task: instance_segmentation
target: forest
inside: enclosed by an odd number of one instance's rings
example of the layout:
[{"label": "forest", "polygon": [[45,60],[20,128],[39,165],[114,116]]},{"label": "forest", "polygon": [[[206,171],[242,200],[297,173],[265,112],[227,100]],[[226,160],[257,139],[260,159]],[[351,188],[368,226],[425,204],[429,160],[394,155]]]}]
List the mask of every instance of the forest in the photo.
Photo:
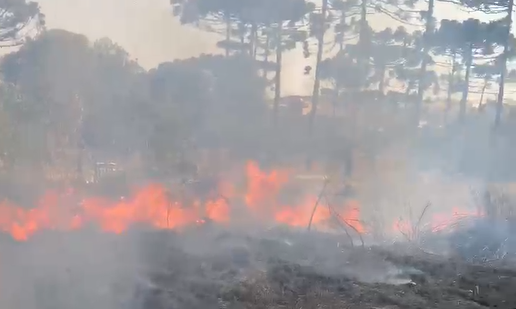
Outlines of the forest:
[{"label": "forest", "polygon": [[[505,165],[511,156],[512,130],[510,87],[515,74],[510,65],[516,40],[510,30],[512,25],[512,0],[492,3],[478,0],[466,0],[453,3],[460,10],[484,12],[489,20],[437,20],[434,11],[435,1],[365,0],[327,0],[317,3],[302,0],[260,1],[208,0],[172,0],[173,15],[185,26],[222,34],[218,45],[222,53],[163,63],[147,71],[120,46],[108,38],[90,41],[85,36],[58,29],[46,29],[44,16],[36,3],[17,0],[5,5],[1,40],[5,46],[16,46],[16,51],[5,55],[1,62],[1,171],[5,179],[58,179],[66,181],[89,179],[95,162],[112,161],[149,176],[189,175],[198,168],[201,153],[225,150],[233,160],[254,159],[266,164],[280,164],[295,160],[308,168],[314,164],[341,168],[347,176],[368,172],[369,166],[382,159],[389,165],[415,151],[432,158],[432,164],[496,181],[512,177],[513,171]],[[282,53],[296,49],[316,65],[300,66],[299,74],[314,75],[312,97],[281,97]],[[391,19],[393,27],[381,29],[370,26],[381,16]]]}]

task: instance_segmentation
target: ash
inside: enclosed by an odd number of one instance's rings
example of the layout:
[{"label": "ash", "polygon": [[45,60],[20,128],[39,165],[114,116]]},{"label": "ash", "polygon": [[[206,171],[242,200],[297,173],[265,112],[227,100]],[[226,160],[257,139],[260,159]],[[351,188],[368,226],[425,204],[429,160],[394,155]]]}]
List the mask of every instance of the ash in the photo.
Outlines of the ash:
[{"label": "ash", "polygon": [[516,285],[516,272],[500,267],[470,264],[461,259],[426,254],[409,244],[371,247],[351,247],[345,235],[328,234],[312,231],[277,228],[265,231],[227,229],[210,224],[179,232],[134,229],[122,235],[107,235],[99,232],[85,231],[63,234],[49,233],[37,237],[24,244],[2,240],[3,258],[0,262],[1,304],[4,308],[60,308],[151,309],[170,308],[193,309],[228,308],[443,308],[480,308],[485,307],[516,308],[516,299],[513,292]]}]

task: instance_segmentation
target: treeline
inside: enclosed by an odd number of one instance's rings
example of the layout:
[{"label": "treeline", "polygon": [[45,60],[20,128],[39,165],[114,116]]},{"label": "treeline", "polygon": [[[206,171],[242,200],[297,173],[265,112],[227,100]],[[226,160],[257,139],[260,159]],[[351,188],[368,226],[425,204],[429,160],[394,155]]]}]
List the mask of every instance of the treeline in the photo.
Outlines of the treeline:
[{"label": "treeline", "polygon": [[30,166],[33,172],[47,166],[62,166],[73,171],[76,166],[92,160],[114,160],[139,154],[151,165],[146,167],[164,172],[178,163],[179,156],[187,156],[194,147],[232,148],[251,153],[256,152],[266,121],[267,107],[264,103],[264,83],[254,63],[245,57],[236,56],[228,57],[207,55],[186,60],[161,64],[148,72],[130,58],[125,50],[106,38],[90,43],[86,37],[61,30],[50,30],[27,42],[16,52],[5,56],[0,66],[3,76],[2,90],[1,131],[2,151],[1,158],[4,170],[22,166]]},{"label": "treeline", "polygon": [[[225,35],[225,39],[219,43],[227,55],[243,53],[274,72],[271,82],[274,89],[273,118],[277,119],[281,98],[281,76],[283,53],[297,48],[306,58],[315,57],[316,68],[304,67],[305,74],[314,74],[315,78],[311,99],[311,110],[306,123],[308,135],[313,135],[317,127],[328,123],[315,121],[323,104],[331,103],[334,111],[340,109],[342,119],[335,125],[344,132],[347,151],[376,158],[387,148],[396,147],[393,140],[406,140],[406,131],[417,132],[424,126],[425,133],[417,138],[425,151],[444,152],[442,160],[453,151],[459,165],[482,165],[483,174],[494,166],[484,167],[513,152],[502,147],[491,147],[502,136],[503,144],[512,144],[514,122],[509,119],[501,126],[503,117],[512,117],[503,109],[511,110],[505,103],[506,85],[514,80],[515,72],[506,68],[514,55],[516,40],[511,32],[513,7],[513,0],[496,1],[474,0],[419,1],[415,0],[323,0],[319,1],[291,0],[274,1],[268,0],[247,1],[225,0],[176,0],[171,2],[176,14],[183,23]],[[435,12],[439,2],[455,6],[456,11],[484,13],[485,19],[449,20],[437,20]],[[390,19],[395,26],[381,29],[375,23],[376,18]],[[473,105],[471,95],[474,82],[480,85],[476,92],[480,92]],[[477,154],[473,164],[466,153],[471,151]],[[453,138],[462,135],[463,142],[458,144]],[[487,148],[496,148],[498,153],[486,153]],[[489,98],[494,92],[495,100],[490,105]],[[499,137],[487,136],[495,131]],[[278,129],[281,124],[276,120],[274,124]],[[450,129],[443,132],[437,128]],[[489,126],[484,124],[489,117]]]},{"label": "treeline", "polygon": [[[451,20],[435,20],[435,6],[438,1],[396,0],[320,0],[320,6],[306,0],[283,0],[279,1],[263,0],[252,1],[218,0],[172,0],[175,14],[181,17],[181,22],[195,24],[201,28],[225,33],[226,39],[219,44],[226,49],[226,55],[236,50],[243,52],[256,59],[261,49],[264,61],[268,62],[274,54],[276,76],[281,76],[282,52],[300,46],[307,58],[314,54],[316,58],[315,79],[313,92],[311,126],[317,111],[322,81],[332,81],[335,101],[342,101],[343,92],[377,89],[383,95],[389,83],[397,83],[407,95],[414,94],[412,106],[416,123],[420,120],[424,101],[444,90],[447,95],[446,111],[450,109],[451,98],[454,93],[461,92],[460,119],[464,118],[468,97],[470,81],[474,76],[483,80],[482,94],[492,81],[499,84],[497,103],[498,108],[495,123],[499,125],[502,110],[504,86],[507,81],[507,63],[513,56],[515,41],[510,29],[512,22],[512,0],[496,1],[472,0],[442,1],[455,4],[457,11],[463,10],[484,12],[489,15],[497,14],[503,18],[489,22],[472,19],[463,21]],[[387,17],[400,27],[376,30],[371,26],[380,14]],[[329,43],[338,49],[331,58],[324,59],[324,47]],[[437,69],[444,62],[451,62],[448,75]],[[438,75],[445,75],[445,90]],[[276,90],[275,105],[279,104],[279,89]],[[275,82],[277,89],[281,87],[277,78]]]},{"label": "treeline", "polygon": [[[321,6],[304,0],[172,0],[174,12],[182,22],[209,31],[220,32],[226,38],[218,44],[225,51],[223,55],[209,55],[163,63],[151,70],[145,70],[120,46],[106,38],[91,42],[84,36],[61,30],[44,30],[44,18],[35,4],[17,0],[4,6],[13,14],[0,26],[6,29],[2,41],[20,46],[19,50],[4,57],[1,62],[0,157],[1,171],[8,175],[47,175],[49,170],[63,169],[62,173],[81,178],[90,163],[103,160],[126,161],[138,157],[142,168],[150,174],[165,176],[191,173],[205,149],[226,149],[236,158],[251,158],[266,162],[286,161],[300,157],[310,166],[312,160],[321,160],[345,169],[350,176],[357,169],[359,157],[370,165],[386,154],[410,145],[410,138],[423,121],[432,122],[436,113],[432,109],[444,92],[445,108],[437,113],[445,116],[446,124],[463,123],[467,117],[471,79],[480,78],[484,92],[492,84],[499,84],[497,111],[491,122],[499,127],[502,114],[504,87],[511,75],[506,69],[516,42],[510,31],[511,15],[492,22],[443,20],[437,21],[434,16],[435,0],[427,2],[392,0],[322,0]],[[315,57],[315,67],[300,68],[300,74],[316,74],[307,116],[285,112],[281,96],[282,62],[285,51],[297,49],[307,58]],[[496,12],[512,12],[512,0],[494,2],[467,1],[456,4],[474,10]],[[371,24],[377,14],[388,16],[401,26],[378,30]],[[457,117],[451,114],[453,97],[457,92],[461,98]],[[270,88],[274,93],[271,107],[265,94]],[[320,112],[324,105],[331,105],[333,113]],[[333,46],[333,53],[325,53],[326,46]],[[439,69],[447,60],[452,66]],[[430,140],[436,136],[432,130]]]}]

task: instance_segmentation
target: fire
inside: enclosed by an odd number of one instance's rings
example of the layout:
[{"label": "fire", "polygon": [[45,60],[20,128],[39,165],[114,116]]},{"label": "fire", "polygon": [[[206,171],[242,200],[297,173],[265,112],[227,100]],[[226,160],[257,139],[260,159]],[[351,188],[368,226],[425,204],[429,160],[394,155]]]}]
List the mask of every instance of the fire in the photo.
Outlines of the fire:
[{"label": "fire", "polygon": [[441,231],[459,222],[464,218],[468,218],[483,217],[484,215],[482,212],[468,209],[463,209],[456,207],[452,209],[452,214],[445,214],[439,213],[432,216],[431,224],[431,228],[432,232],[436,232]]},{"label": "fire", "polygon": [[259,166],[254,162],[249,162],[246,167],[247,179],[247,191],[245,195],[245,200],[247,205],[256,212],[259,212],[264,207],[275,206],[275,198],[279,193],[281,189],[288,181],[288,173],[284,170],[273,170],[270,174],[260,170]]},{"label": "fire", "polygon": [[421,222],[416,222],[420,220],[412,220],[410,221],[401,219],[393,224],[393,230],[402,234],[408,237],[418,237],[418,234],[425,231],[434,232],[438,232],[452,229],[464,219],[477,218],[485,216],[481,211],[464,208],[455,207],[449,212],[445,213],[441,212],[432,214],[428,220],[422,220],[426,218],[422,218]]},{"label": "fire", "polygon": [[[239,195],[233,185],[227,181],[219,183],[217,195],[207,201],[193,200],[186,204],[181,198],[171,195],[165,186],[155,183],[136,189],[130,197],[114,200],[98,197],[90,197],[82,198],[72,190],[62,193],[52,191],[48,192],[39,199],[34,208],[27,209],[6,200],[0,203],[0,230],[10,234],[15,240],[26,241],[40,230],[73,230],[93,225],[105,232],[114,233],[122,233],[132,226],[140,224],[148,225],[158,229],[180,229],[193,224],[202,224],[209,220],[222,224],[231,223],[233,208],[232,202],[241,201],[252,216],[259,219],[297,227],[306,227],[312,217],[312,224],[322,223],[333,217],[330,208],[321,201],[314,212],[314,207],[317,201],[317,196],[306,195],[298,205],[284,205],[277,200],[280,192],[291,179],[291,172],[284,170],[262,171],[255,162],[248,162],[245,169],[246,183],[245,190]],[[359,220],[360,214],[358,204],[354,202],[342,207],[333,207],[335,214],[359,232],[365,232]]]}]

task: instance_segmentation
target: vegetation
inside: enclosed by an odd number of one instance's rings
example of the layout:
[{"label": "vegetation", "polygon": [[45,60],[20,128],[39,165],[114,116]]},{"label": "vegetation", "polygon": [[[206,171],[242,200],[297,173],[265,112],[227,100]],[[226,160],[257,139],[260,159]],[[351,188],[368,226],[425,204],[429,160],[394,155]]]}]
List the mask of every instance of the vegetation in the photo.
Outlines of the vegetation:
[{"label": "vegetation", "polygon": [[[502,114],[505,86],[512,81],[513,72],[507,72],[507,62],[511,60],[516,41],[510,31],[511,17],[485,22],[478,20],[435,20],[435,1],[430,0],[425,11],[415,10],[423,4],[416,1],[352,0],[323,0],[320,7],[306,0],[280,0],[240,1],[226,0],[172,0],[175,14],[185,25],[222,33],[226,38],[218,44],[225,52],[223,56],[208,55],[164,63],[146,71],[120,46],[106,37],[91,43],[86,37],[63,30],[44,30],[44,19],[36,4],[18,0],[2,4],[1,42],[22,45],[19,49],[3,58],[1,64],[0,153],[1,171],[6,175],[31,174],[30,178],[48,177],[49,170],[61,169],[66,178],[84,178],[90,165],[97,161],[110,160],[128,162],[138,157],[143,170],[163,177],[193,173],[202,151],[228,149],[234,160],[251,158],[266,162],[286,161],[293,157],[324,162],[328,166],[342,168],[347,176],[363,173],[380,161],[390,161],[389,156],[400,158],[404,149],[429,150],[424,146],[433,145],[431,156],[443,158],[449,149],[437,145],[457,146],[449,139],[460,134],[473,134],[464,149],[486,148],[489,137],[479,141],[479,126],[486,118],[480,111],[489,108],[489,87],[499,84],[495,117],[489,121],[498,129],[498,137],[510,143],[511,113]],[[281,93],[282,58],[285,51],[301,49],[306,58],[315,57],[315,68],[305,67],[305,74],[315,76],[309,113],[302,114],[293,106],[285,106]],[[455,4],[465,9],[490,12],[512,12],[512,0],[493,2],[463,0]],[[401,23],[399,27],[378,29],[369,24],[376,15],[382,15]],[[462,158],[457,166],[471,171],[493,154],[472,158]],[[471,86],[477,80],[481,82],[479,102],[471,103]],[[511,149],[493,155],[498,158],[511,158]],[[474,127],[473,133],[455,128],[465,126]],[[324,47],[333,44],[333,52],[327,54]],[[273,88],[274,96],[268,99],[267,90]],[[454,102],[457,92],[461,96],[458,104]],[[35,32],[25,31],[32,24]]]}]

